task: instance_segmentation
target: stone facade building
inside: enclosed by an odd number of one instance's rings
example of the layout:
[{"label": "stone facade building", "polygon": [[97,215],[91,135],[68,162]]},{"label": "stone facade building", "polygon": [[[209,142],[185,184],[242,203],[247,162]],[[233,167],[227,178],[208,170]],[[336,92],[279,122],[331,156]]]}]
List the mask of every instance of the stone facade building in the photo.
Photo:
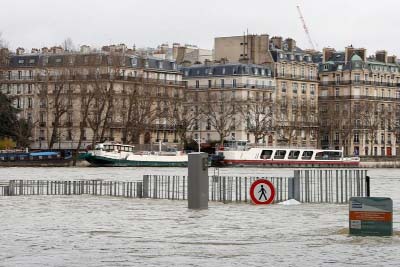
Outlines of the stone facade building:
[{"label": "stone facade building", "polygon": [[360,48],[346,47],[344,51],[336,51],[331,48],[324,48],[319,71],[320,83],[320,90],[319,99],[321,127],[321,147],[326,148],[344,149],[345,155],[376,156],[393,156],[398,154],[397,148],[398,138],[400,107],[400,68],[395,56],[388,56],[386,51],[378,51],[374,56],[368,57],[366,49]]},{"label": "stone facade building", "polygon": [[81,52],[67,52],[57,47],[39,50],[33,48],[32,53],[24,53],[23,49],[18,49],[16,53],[8,53],[6,59],[1,60],[0,73],[0,88],[2,92],[12,97],[16,107],[20,109],[19,115],[29,121],[32,127],[31,149],[61,148],[65,149],[84,148],[88,145],[108,140],[130,143],[149,144],[160,140],[166,143],[179,143],[179,137],[176,130],[179,126],[174,119],[174,114],[178,113],[184,96],[184,83],[175,61],[137,56],[123,45],[103,47],[102,51],[95,51],[84,45]]},{"label": "stone facade building", "polygon": [[271,68],[262,65],[235,63],[222,63],[217,63],[202,65],[196,65],[182,68],[183,78],[187,83],[187,93],[188,101],[191,107],[190,112],[193,116],[193,124],[189,132],[193,139],[199,139],[203,142],[220,141],[225,139],[232,140],[248,140],[252,143],[268,143],[272,146],[274,141],[273,119],[272,115],[273,111],[273,98],[275,82]]},{"label": "stone facade building", "polygon": [[215,38],[215,58],[227,60],[230,62],[242,62],[265,65],[270,67],[273,71],[276,82],[276,87],[274,95],[274,100],[275,104],[274,111],[275,131],[277,135],[277,145],[290,146],[300,146],[317,147],[319,126],[318,121],[318,64],[313,61],[313,52],[303,50],[297,47],[295,40],[288,38],[284,40],[282,37],[271,37],[263,33],[263,35],[249,35],[226,37],[219,37]]}]

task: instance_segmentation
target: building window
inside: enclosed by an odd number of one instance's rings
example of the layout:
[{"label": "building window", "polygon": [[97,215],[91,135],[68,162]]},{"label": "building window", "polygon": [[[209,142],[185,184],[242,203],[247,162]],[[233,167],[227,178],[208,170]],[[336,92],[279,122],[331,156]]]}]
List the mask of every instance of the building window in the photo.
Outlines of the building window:
[{"label": "building window", "polygon": [[293,94],[297,94],[298,84],[297,83],[293,83],[292,88],[293,90]]},{"label": "building window", "polygon": [[224,79],[221,79],[220,83],[221,81],[221,88],[224,88]]},{"label": "building window", "polygon": [[310,93],[311,95],[315,95],[315,86],[316,85],[312,84],[310,86]]},{"label": "building window", "polygon": [[28,108],[32,108],[32,98],[29,97],[28,100]]},{"label": "building window", "polygon": [[208,88],[211,88],[212,86],[212,80],[208,80]]},{"label": "building window", "polygon": [[237,86],[236,79],[233,79],[233,85],[232,83],[233,88],[236,88]]},{"label": "building window", "polygon": [[31,94],[32,92],[32,84],[28,84],[28,94]]},{"label": "building window", "polygon": [[304,83],[302,83],[301,86],[302,93],[305,94],[306,92],[306,84]]},{"label": "building window", "polygon": [[353,139],[354,143],[359,143],[359,133],[357,132],[355,133],[354,134],[354,138]]},{"label": "building window", "polygon": [[360,81],[360,74],[355,74],[354,77],[355,83],[359,83]]},{"label": "building window", "polygon": [[18,71],[18,79],[22,79],[22,71]]},{"label": "building window", "polygon": [[340,92],[339,88],[335,88],[335,97],[339,97],[340,96]]},{"label": "building window", "polygon": [[286,82],[281,82],[281,87],[282,93],[286,93]]},{"label": "building window", "polygon": [[336,84],[340,84],[341,79],[340,75],[337,75],[336,78]]},{"label": "building window", "polygon": [[196,80],[195,84],[196,88],[199,88],[199,80]]}]

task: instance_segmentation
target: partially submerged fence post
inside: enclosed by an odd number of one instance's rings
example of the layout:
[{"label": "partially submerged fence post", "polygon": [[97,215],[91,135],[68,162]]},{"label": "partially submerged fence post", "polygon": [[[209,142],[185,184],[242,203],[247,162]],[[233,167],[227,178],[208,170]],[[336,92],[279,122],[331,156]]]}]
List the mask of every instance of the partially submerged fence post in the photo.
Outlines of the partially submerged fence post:
[{"label": "partially submerged fence post", "polygon": [[143,183],[141,182],[137,182],[136,192],[136,196],[139,198],[142,198],[143,196]]},{"label": "partially submerged fence post", "polygon": [[142,193],[142,197],[144,198],[148,198],[149,196],[149,177],[148,175],[144,175],[143,178]]},{"label": "partially submerged fence post", "polygon": [[194,153],[189,153],[188,164],[188,209],[207,209],[208,207],[209,188],[208,169],[208,162],[207,153],[199,152]]},{"label": "partially submerged fence post", "polygon": [[300,170],[294,170],[294,177],[290,178],[288,178],[288,199],[294,199],[298,201],[300,201]]}]

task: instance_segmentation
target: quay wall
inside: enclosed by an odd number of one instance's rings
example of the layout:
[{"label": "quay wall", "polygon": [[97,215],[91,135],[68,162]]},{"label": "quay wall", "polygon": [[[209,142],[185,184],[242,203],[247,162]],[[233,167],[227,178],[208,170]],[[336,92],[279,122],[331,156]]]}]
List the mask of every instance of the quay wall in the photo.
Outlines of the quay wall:
[{"label": "quay wall", "polygon": [[400,157],[361,157],[360,163],[360,167],[363,168],[400,168]]}]

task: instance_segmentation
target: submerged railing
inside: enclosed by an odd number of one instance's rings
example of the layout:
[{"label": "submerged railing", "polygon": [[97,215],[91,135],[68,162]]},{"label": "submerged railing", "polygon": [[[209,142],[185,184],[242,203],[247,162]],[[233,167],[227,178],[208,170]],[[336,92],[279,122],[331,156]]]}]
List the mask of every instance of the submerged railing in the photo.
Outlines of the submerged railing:
[{"label": "submerged railing", "polygon": [[[275,194],[274,203],[281,202],[293,198],[305,203],[347,203],[349,198],[355,196],[365,196],[367,191],[365,186],[367,170],[316,170],[294,170],[294,177],[263,177],[253,176],[249,177],[235,176],[223,176],[215,175],[209,176],[209,201],[228,203],[234,202],[239,203],[250,203],[249,188],[254,181],[261,178],[269,180],[275,187]],[[143,198],[177,200],[187,200],[187,176],[155,175],[144,175],[142,181],[122,181],[88,180],[62,181],[58,180],[12,180],[0,183],[0,196],[56,195],[86,195],[137,198]]]}]

